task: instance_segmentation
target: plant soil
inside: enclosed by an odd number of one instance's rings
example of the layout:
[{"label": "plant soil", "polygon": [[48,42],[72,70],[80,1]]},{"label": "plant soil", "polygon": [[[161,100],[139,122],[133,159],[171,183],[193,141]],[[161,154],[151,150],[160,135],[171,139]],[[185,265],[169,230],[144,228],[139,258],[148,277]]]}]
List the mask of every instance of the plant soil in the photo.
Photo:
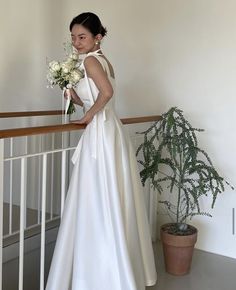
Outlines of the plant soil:
[{"label": "plant soil", "polygon": [[187,224],[187,228],[184,230],[180,230],[179,228],[179,224],[175,223],[168,223],[170,224],[165,224],[162,228],[163,231],[169,234],[180,236],[185,236],[194,234],[196,232],[196,228],[192,226]]}]

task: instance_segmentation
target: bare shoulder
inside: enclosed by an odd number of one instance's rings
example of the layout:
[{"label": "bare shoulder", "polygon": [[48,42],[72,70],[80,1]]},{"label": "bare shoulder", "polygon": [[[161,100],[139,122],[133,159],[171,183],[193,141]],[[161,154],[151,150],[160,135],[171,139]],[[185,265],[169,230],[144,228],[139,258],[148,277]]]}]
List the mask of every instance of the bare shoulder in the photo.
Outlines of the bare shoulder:
[{"label": "bare shoulder", "polygon": [[88,76],[94,77],[95,75],[99,74],[103,75],[104,73],[104,72],[103,68],[101,64],[97,59],[97,58],[91,55],[92,56],[87,56],[84,61],[84,66],[87,72]]},{"label": "bare shoulder", "polygon": [[96,66],[97,67],[101,67],[102,69],[102,65],[101,64],[95,56],[89,55],[91,56],[87,56],[84,61],[84,65],[86,69],[92,67]]},{"label": "bare shoulder", "polygon": [[108,67],[108,72],[106,68],[105,70],[102,64],[95,56],[91,55],[85,58],[84,63],[85,68],[88,74],[100,73],[103,75],[111,74],[109,75],[114,78],[114,71],[112,66],[108,60],[105,56],[101,56],[106,63],[107,63]]}]

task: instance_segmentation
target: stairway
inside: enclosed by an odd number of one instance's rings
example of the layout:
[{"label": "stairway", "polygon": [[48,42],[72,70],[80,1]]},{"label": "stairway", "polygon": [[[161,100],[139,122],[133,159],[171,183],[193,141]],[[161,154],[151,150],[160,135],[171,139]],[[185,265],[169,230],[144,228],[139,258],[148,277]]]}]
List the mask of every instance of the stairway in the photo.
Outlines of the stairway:
[{"label": "stairway", "polygon": [[[3,290],[18,290],[19,262],[19,232],[20,220],[19,222],[20,207],[16,205],[12,205],[12,234],[9,234],[9,204],[5,203],[3,212],[4,216],[4,225],[3,229],[4,233],[3,246]],[[24,290],[39,290],[40,281],[39,283],[40,276],[40,257],[41,235],[41,225],[37,224],[38,218],[38,211],[33,209],[28,208],[26,213],[27,227],[24,232]],[[47,277],[53,252],[60,219],[56,214],[50,221],[50,214],[46,213],[46,229],[45,238],[46,242],[45,255],[45,284]]]}]

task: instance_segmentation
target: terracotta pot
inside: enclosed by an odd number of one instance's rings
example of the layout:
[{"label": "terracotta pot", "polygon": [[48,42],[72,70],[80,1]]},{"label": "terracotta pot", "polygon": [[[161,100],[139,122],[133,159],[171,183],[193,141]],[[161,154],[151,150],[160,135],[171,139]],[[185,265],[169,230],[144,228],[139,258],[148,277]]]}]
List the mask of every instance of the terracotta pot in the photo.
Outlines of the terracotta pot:
[{"label": "terracotta pot", "polygon": [[161,239],[163,246],[165,265],[166,272],[175,275],[183,275],[187,274],[190,270],[192,258],[193,254],[194,246],[197,240],[197,230],[194,226],[187,225],[193,229],[194,233],[190,235],[182,236],[173,235],[168,233],[164,231],[165,227],[171,224],[166,224],[161,227]]}]

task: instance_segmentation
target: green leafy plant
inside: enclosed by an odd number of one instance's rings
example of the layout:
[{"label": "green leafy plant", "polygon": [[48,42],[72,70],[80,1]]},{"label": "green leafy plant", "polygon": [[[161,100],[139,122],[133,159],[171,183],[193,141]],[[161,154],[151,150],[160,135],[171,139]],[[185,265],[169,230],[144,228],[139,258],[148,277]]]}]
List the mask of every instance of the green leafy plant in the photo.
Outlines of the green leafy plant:
[{"label": "green leafy plant", "polygon": [[210,214],[201,210],[200,201],[204,196],[212,195],[212,200],[211,207],[213,208],[215,204],[217,196],[225,190],[225,185],[229,185],[233,190],[233,188],[217,171],[213,165],[211,159],[205,151],[199,148],[196,133],[204,130],[193,128],[183,115],[183,111],[174,106],[170,110],[162,115],[160,120],[156,122],[147,130],[137,134],[143,134],[144,138],[143,142],[138,148],[136,154],[141,157],[138,161],[143,167],[140,173],[143,186],[149,178],[152,186],[161,194],[164,186],[172,194],[176,194],[175,202],[168,200],[164,200],[158,201],[164,205],[170,215],[175,217],[175,225],[171,232],[179,234],[184,234],[188,227],[186,223],[187,219],[198,215],[211,216]]}]

